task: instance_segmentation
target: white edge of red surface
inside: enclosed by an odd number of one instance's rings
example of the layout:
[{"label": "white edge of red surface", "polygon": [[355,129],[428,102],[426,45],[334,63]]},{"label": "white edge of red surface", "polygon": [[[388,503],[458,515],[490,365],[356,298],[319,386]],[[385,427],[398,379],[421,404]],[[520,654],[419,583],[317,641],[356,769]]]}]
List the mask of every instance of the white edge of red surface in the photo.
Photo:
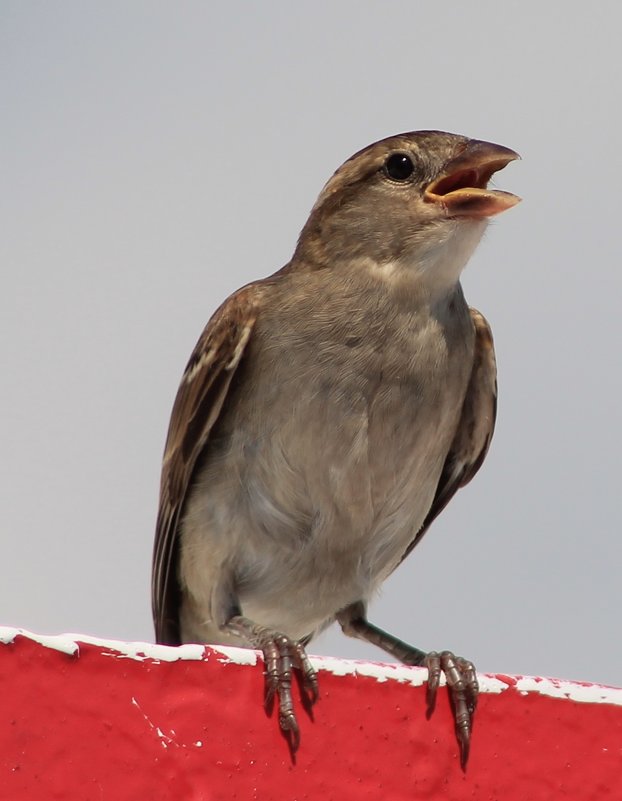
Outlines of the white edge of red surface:
[{"label": "white edge of red surface", "polygon": [[[114,653],[106,654],[114,658],[131,659],[139,661],[170,662],[181,660],[204,661],[215,655],[220,662],[254,666],[261,657],[259,653],[249,649],[217,645],[188,644],[176,647],[140,642],[130,642],[98,638],[82,634],[40,635],[21,628],[0,626],[0,644],[10,644],[20,635],[48,648],[70,655],[80,652],[80,643],[91,645]],[[488,674],[477,674],[481,693],[499,694],[511,688],[522,694],[535,693],[545,696],[587,703],[602,703],[622,706],[622,688],[559,679],[530,676],[496,676]],[[339,676],[364,676],[374,678],[379,682],[395,681],[415,686],[423,685],[427,678],[427,670],[396,664],[351,660],[321,656],[312,656],[311,661],[316,669],[330,672]]]}]

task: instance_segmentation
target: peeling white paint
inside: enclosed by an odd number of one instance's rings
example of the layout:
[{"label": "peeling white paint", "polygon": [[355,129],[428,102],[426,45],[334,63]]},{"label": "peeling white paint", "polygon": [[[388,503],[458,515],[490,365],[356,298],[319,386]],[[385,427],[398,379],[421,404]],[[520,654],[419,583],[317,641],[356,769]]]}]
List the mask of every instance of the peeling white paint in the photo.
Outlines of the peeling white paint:
[{"label": "peeling white paint", "polygon": [[[207,661],[214,657],[223,664],[256,665],[260,656],[253,650],[220,645],[207,647],[193,643],[176,647],[144,643],[102,639],[79,634],[49,635],[38,635],[23,629],[0,626],[0,643],[9,644],[19,635],[52,649],[71,655],[79,654],[80,642],[104,649],[103,655],[119,659],[150,660],[158,662],[172,662],[180,660]],[[550,697],[584,703],[601,703],[622,706],[622,689],[594,684],[573,682],[559,679],[524,676],[507,677],[482,674],[477,674],[481,693],[499,694],[513,686],[521,694],[536,693]],[[395,664],[350,660],[317,656],[310,659],[317,670],[330,672],[337,676],[368,677],[380,682],[395,681],[416,687],[424,684],[427,678],[427,670]],[[175,742],[148,721],[161,739],[164,747]],[[192,744],[200,748],[202,743],[198,741]],[[140,709],[134,697],[131,701]]]},{"label": "peeling white paint", "polygon": [[220,645],[210,645],[209,648],[219,653],[218,660],[223,663],[233,663],[241,665],[256,665],[260,654],[254,650],[230,646]]},{"label": "peeling white paint", "polygon": [[18,635],[26,637],[36,642],[45,647],[60,651],[69,655],[75,655],[79,650],[79,645],[68,635],[38,635],[23,629],[7,627],[0,627],[0,643],[11,644]]},{"label": "peeling white paint", "polygon": [[116,652],[104,655],[122,659],[126,658],[143,661],[148,659],[163,662],[173,662],[181,659],[192,660],[201,660],[205,658],[205,646],[197,644],[191,644],[175,647],[139,642],[129,642],[97,638],[86,635],[69,633],[60,635],[39,635],[24,629],[0,626],[0,643],[10,644],[18,635],[26,637],[46,647],[71,655],[79,653],[79,643],[87,644]]},{"label": "peeling white paint", "polygon": [[525,677],[517,677],[516,690],[524,694],[534,692],[551,697],[565,699],[583,703],[602,703],[622,706],[622,689],[587,683],[580,683],[557,679],[523,676]]}]

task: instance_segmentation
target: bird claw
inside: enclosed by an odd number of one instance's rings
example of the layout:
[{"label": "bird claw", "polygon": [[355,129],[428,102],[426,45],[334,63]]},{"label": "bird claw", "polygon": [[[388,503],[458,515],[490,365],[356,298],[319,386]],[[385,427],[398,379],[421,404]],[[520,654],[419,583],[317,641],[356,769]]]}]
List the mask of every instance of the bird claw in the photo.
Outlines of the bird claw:
[{"label": "bird claw", "polygon": [[424,663],[429,672],[426,694],[427,714],[428,719],[435,709],[437,695],[442,671],[445,675],[455,722],[455,731],[459,746],[461,767],[464,771],[468,760],[474,712],[476,708],[479,688],[473,663],[448,651],[439,652],[429,652],[426,656]]},{"label": "bird claw", "polygon": [[300,743],[300,732],[293,704],[292,689],[292,674],[294,669],[300,673],[307,706],[312,706],[319,698],[317,674],[310,661],[303,646],[285,635],[265,628],[261,633],[259,645],[264,655],[266,684],[265,705],[268,712],[272,709],[275,698],[278,698],[280,728],[288,739],[292,753],[296,752]]},{"label": "bird claw", "polygon": [[280,709],[279,718],[279,724],[288,741],[292,754],[296,753],[300,744],[300,732],[297,720],[293,710],[285,713]]}]

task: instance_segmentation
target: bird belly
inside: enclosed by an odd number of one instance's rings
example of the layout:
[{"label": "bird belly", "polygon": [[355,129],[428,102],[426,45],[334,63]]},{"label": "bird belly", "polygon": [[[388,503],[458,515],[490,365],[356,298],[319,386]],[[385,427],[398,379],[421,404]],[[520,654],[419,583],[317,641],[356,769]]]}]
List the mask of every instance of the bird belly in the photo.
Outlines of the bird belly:
[{"label": "bird belly", "polygon": [[[438,403],[417,404],[410,388],[400,381],[396,387],[380,383],[373,393],[358,393],[342,385],[330,404],[313,394],[297,403],[268,438],[238,427],[224,457],[212,459],[200,480],[204,487],[192,493],[186,517],[183,552],[192,555],[182,571],[187,581],[196,576],[195,594],[210,591],[202,608],[213,608],[214,590],[204,584],[212,574],[214,584],[228,582],[245,616],[301,639],[329,624],[340,609],[358,600],[368,600],[401,559],[430,508],[460,408],[454,399]],[[206,618],[219,616],[215,608]]]}]

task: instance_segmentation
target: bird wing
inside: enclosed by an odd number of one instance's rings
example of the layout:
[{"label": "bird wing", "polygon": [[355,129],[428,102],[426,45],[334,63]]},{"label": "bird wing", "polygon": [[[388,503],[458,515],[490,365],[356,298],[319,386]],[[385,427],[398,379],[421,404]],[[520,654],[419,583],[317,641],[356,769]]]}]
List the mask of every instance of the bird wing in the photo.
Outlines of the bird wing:
[{"label": "bird wing", "polygon": [[250,285],[233,294],[215,313],[206,326],[188,362],[173,407],[163,460],[160,495],[153,559],[152,582],[152,608],[157,642],[173,645],[180,644],[178,615],[179,601],[179,588],[176,574],[178,553],[178,525],[195,466],[222,408],[233,377],[247,346],[258,312],[258,294],[255,286]]},{"label": "bird wing", "polygon": [[484,316],[472,307],[470,311],[475,330],[474,361],[458,427],[446,459],[432,505],[421,527],[403,555],[400,563],[420,541],[432,523],[459,489],[469,483],[481,466],[488,451],[495,425],[497,401],[497,375],[492,332]]}]

